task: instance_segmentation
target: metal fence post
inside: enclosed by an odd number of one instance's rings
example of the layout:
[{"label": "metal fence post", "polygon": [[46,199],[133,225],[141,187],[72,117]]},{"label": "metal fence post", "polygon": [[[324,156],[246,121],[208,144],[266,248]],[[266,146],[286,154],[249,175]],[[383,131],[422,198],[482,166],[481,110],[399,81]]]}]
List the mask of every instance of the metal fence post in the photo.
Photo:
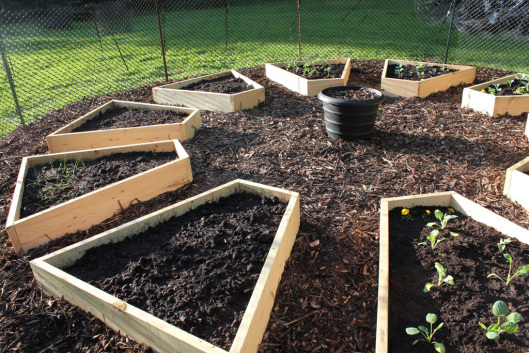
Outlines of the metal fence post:
[{"label": "metal fence post", "polygon": [[445,56],[444,63],[446,64],[448,59],[448,55],[450,46],[451,37],[453,26],[455,14],[455,4],[456,0],[452,0],[451,7],[451,19],[448,36],[447,40]]},{"label": "metal fence post", "polygon": [[303,60],[302,57],[302,48],[301,29],[301,23],[300,4],[300,0],[297,0],[297,11],[298,29],[298,39],[299,55],[299,59],[300,61]]},{"label": "metal fence post", "polygon": [[160,37],[162,54],[164,66],[166,83],[167,82],[169,81],[168,76],[167,64],[166,59],[166,54],[165,41],[160,17],[159,2],[158,0],[155,0],[155,4],[157,16],[159,32]]},{"label": "metal fence post", "polygon": [[22,125],[25,126],[25,123],[20,105],[17,96],[14,83],[9,65],[7,59],[1,31],[2,27],[0,27],[0,53],[2,58],[3,64],[6,74],[7,79],[9,84],[14,101],[17,114],[19,118]]}]

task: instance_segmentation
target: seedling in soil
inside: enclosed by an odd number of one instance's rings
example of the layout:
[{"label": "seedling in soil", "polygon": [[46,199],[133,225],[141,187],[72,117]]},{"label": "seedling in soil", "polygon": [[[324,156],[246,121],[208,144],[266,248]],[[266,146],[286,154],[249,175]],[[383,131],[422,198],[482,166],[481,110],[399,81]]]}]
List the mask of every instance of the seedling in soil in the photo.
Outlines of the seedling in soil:
[{"label": "seedling in soil", "polygon": [[[446,226],[449,220],[452,219],[457,218],[457,215],[452,215],[447,213],[443,214],[443,212],[437,209],[434,213],[435,217],[439,220],[439,223],[435,222],[431,222],[426,225],[429,227],[434,227],[430,234],[427,238],[430,242],[430,246],[432,250],[441,242],[450,239],[448,238],[442,238],[438,239],[439,233],[439,229],[445,229]],[[455,237],[459,235],[459,234],[455,232],[449,231],[450,235]],[[426,245],[427,247],[427,242],[422,242],[417,245]]]},{"label": "seedling in soil", "polygon": [[403,221],[409,221],[413,219],[410,214],[410,210],[405,208],[404,207],[401,211],[401,217]]},{"label": "seedling in soil", "polygon": [[328,65],[330,66],[328,66],[324,69],[327,74],[327,77],[330,77],[331,75],[332,66]]},{"label": "seedling in soil", "polygon": [[[443,327],[444,323],[438,324],[437,328],[433,329],[433,324],[437,322],[437,315],[429,312],[426,316],[426,320],[430,325],[430,330],[426,327],[422,326],[414,327],[410,327],[406,328],[406,333],[409,335],[413,335],[422,334],[428,343],[432,343],[436,351],[440,353],[444,353],[446,351],[443,343],[432,341],[435,333],[442,327]],[[419,340],[417,340],[413,342],[414,346]]]},{"label": "seedling in soil", "polygon": [[440,70],[444,72],[449,72],[450,69],[447,67],[441,67]]},{"label": "seedling in soil", "polygon": [[488,275],[487,278],[494,277],[496,277],[506,285],[504,286],[508,286],[513,279],[518,276],[527,277],[529,274],[529,264],[525,265],[519,266],[516,272],[511,276],[512,266],[513,259],[512,259],[511,255],[510,255],[506,253],[502,255],[509,261],[509,271],[506,280],[504,280],[500,277],[494,273]]},{"label": "seedling in soil", "polygon": [[453,277],[451,275],[447,275],[447,271],[439,262],[435,262],[435,267],[437,271],[438,275],[438,281],[437,285],[433,284],[429,282],[425,284],[423,291],[425,292],[429,292],[433,287],[440,287],[444,285],[454,285]]},{"label": "seedling in soil", "polygon": [[404,70],[404,69],[401,64],[399,64],[395,66],[395,76],[396,74],[399,78],[401,76]]},{"label": "seedling in soil", "polygon": [[507,245],[511,243],[511,240],[507,238],[505,239],[500,239],[500,241],[497,245],[500,252],[504,252],[503,251]]},{"label": "seedling in soil", "polygon": [[[486,336],[489,339],[499,339],[501,333],[511,334],[515,333],[518,329],[518,322],[522,320],[521,314],[514,312],[509,314],[509,309],[507,304],[500,300],[494,303],[492,309],[493,315],[497,317],[497,323],[492,324],[487,327],[484,323],[479,322],[480,327],[481,327],[487,331]],[[505,322],[501,324],[501,316],[507,316]]]}]

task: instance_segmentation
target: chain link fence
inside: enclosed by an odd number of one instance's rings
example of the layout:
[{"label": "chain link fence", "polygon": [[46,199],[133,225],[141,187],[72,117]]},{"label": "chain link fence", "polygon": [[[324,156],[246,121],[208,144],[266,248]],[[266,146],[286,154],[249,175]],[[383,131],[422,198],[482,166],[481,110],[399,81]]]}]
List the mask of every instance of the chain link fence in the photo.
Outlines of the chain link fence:
[{"label": "chain link fence", "polygon": [[313,0],[122,0],[91,2],[46,2],[46,6],[29,10],[0,10],[0,48],[2,63],[0,74],[0,137],[6,136],[11,130],[52,110],[84,98],[152,83],[210,73],[222,70],[261,65],[266,62],[347,57],[358,59],[411,59],[485,66],[523,72],[529,69],[526,53],[529,48],[529,0],[337,0],[324,2]]}]

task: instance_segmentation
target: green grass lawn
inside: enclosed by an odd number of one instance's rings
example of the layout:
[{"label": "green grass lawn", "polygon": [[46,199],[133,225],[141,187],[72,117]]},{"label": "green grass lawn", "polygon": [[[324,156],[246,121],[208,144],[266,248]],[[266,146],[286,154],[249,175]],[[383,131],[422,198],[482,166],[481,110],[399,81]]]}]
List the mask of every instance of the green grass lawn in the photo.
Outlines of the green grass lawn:
[{"label": "green grass lawn", "polygon": [[[29,121],[52,110],[83,98],[164,80],[164,72],[156,14],[131,15],[133,32],[98,38],[93,22],[75,22],[71,30],[47,30],[35,23],[8,25],[1,29],[13,74],[16,88],[25,119]],[[229,69],[259,65],[269,62],[294,60],[298,58],[298,39],[295,1],[279,1],[270,3],[229,7],[229,38],[226,44],[225,19],[225,8],[186,10],[164,9],[164,30],[166,38],[168,70],[171,80]],[[384,3],[376,0],[350,1],[327,1],[324,6],[317,0],[302,1],[302,46],[303,59],[351,57],[361,59],[379,58],[418,59],[437,61],[444,59],[449,24],[432,24],[414,13],[413,0],[400,0]],[[527,61],[522,59],[525,42],[515,38],[472,36],[454,33],[449,62],[487,66],[527,72]],[[0,136],[4,136],[18,124],[11,94],[3,68],[0,72]],[[354,6],[356,10],[347,15]]]}]

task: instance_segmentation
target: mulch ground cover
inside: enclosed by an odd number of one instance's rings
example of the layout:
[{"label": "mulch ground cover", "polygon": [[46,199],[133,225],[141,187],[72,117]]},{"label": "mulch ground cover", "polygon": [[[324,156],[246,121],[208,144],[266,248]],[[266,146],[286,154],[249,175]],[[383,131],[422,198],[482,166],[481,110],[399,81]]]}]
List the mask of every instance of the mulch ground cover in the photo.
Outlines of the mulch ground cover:
[{"label": "mulch ground cover", "polygon": [[277,230],[287,206],[273,199],[242,193],[220,199],[218,203],[209,203],[178,217],[174,217],[150,229],[118,243],[107,244],[90,250],[75,264],[63,270],[157,317],[220,347],[229,351]]},{"label": "mulch ground cover", "polygon": [[[389,215],[390,227],[389,240],[390,244],[389,351],[393,353],[433,352],[432,345],[423,340],[411,345],[422,336],[410,336],[405,333],[406,327],[429,326],[425,320],[426,313],[435,313],[440,318],[436,326],[442,322],[446,323],[434,336],[435,340],[444,344],[447,352],[471,353],[476,352],[524,352],[529,345],[529,319],[519,323],[518,331],[511,335],[502,334],[499,340],[486,339],[486,331],[479,326],[479,321],[488,326],[498,321],[492,313],[492,307],[495,301],[502,300],[510,306],[510,312],[517,312],[526,318],[529,313],[529,297],[527,278],[516,276],[507,287],[497,278],[486,278],[493,272],[506,281],[509,270],[509,262],[502,254],[509,254],[513,259],[511,276],[521,266],[529,265],[529,246],[514,239],[501,253],[497,245],[506,236],[493,229],[463,215],[449,221],[444,229],[440,230],[437,240],[444,239],[431,250],[431,243],[426,238],[432,230],[426,223],[439,222],[434,216],[435,207],[416,207],[410,210],[411,220],[403,220],[400,207],[392,210]],[[434,265],[439,262],[454,279],[454,285],[445,285],[438,287],[438,275]],[[423,288],[427,282],[437,285],[428,292],[424,292]],[[449,214],[448,209],[438,207],[444,214]],[[458,236],[452,236],[449,232],[456,232]],[[426,210],[430,210],[431,214],[427,215]],[[427,246],[419,244],[424,241]]]},{"label": "mulch ground cover", "polygon": [[318,64],[309,62],[304,64],[287,64],[287,66],[282,68],[299,76],[303,77],[307,79],[319,79],[340,78],[342,74],[346,64]]},{"label": "mulch ground cover", "polygon": [[220,93],[231,94],[238,93],[249,90],[253,89],[254,87],[250,85],[240,78],[237,78],[230,74],[230,75],[221,77],[214,79],[201,81],[182,88],[182,89],[187,90],[202,91]]},{"label": "mulch ground cover", "polygon": [[391,64],[393,65],[388,65],[388,69],[386,73],[386,77],[417,81],[430,78],[440,76],[449,73],[454,72],[459,70],[444,67],[437,65],[414,65],[408,64],[404,65],[398,64]]},{"label": "mulch ground cover", "polygon": [[174,161],[177,156],[174,152],[130,152],[128,153],[119,153],[89,161],[84,161],[80,158],[68,161],[59,161],[29,168],[25,180],[20,214],[22,218],[75,198],[93,191],[169,162]]},{"label": "mulch ground cover", "polygon": [[72,130],[72,132],[81,132],[99,130],[104,130],[152,125],[163,124],[181,123],[189,114],[178,112],[158,110],[146,110],[123,108],[112,109],[98,115],[92,119],[87,121],[76,129]]},{"label": "mulch ground cover", "polygon": [[[20,257],[14,253],[4,229],[0,234],[0,267],[1,289],[0,346],[4,352],[16,349],[21,352],[146,352],[150,350],[117,334],[98,320],[60,299],[45,297],[35,283],[28,263],[31,259],[103,231],[237,178],[242,178],[299,192],[301,197],[301,223],[299,233],[280,283],[271,317],[260,348],[260,352],[374,352],[377,296],[379,206],[381,198],[439,191],[453,190],[523,226],[529,226],[529,217],[526,211],[502,195],[506,169],[526,157],[529,151],[529,144],[524,136],[526,116],[508,116],[496,118],[460,108],[462,87],[456,87],[424,98],[387,98],[381,105],[375,132],[371,139],[349,142],[328,140],[321,105],[316,97],[308,98],[291,92],[266,78],[263,66],[239,71],[266,87],[266,101],[255,109],[232,113],[202,112],[203,126],[192,139],[182,143],[190,156],[193,170],[193,183],[145,202],[135,203],[120,213],[85,232],[81,232]],[[153,102],[151,91],[153,85],[82,100],[44,116],[24,130],[20,129],[0,142],[0,196],[1,222],[5,222],[21,158],[26,155],[47,153],[44,136],[110,99]],[[349,84],[379,89],[383,60],[353,61]],[[505,76],[508,72],[478,67],[477,82],[483,82]]]}]

